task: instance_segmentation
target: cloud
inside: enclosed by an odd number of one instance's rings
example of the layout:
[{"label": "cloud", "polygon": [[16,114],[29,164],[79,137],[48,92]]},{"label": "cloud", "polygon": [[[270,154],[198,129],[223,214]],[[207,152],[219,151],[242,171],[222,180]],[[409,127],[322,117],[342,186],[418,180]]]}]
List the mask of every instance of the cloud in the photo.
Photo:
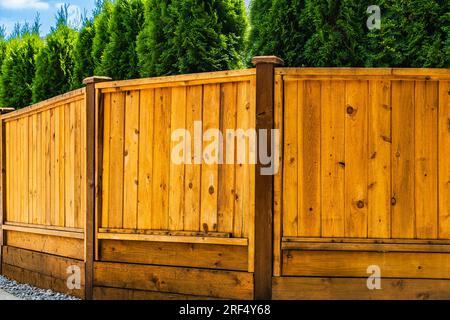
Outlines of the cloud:
[{"label": "cloud", "polygon": [[50,7],[49,3],[43,1],[37,0],[0,0],[0,7],[2,7],[6,9],[16,10],[31,9],[38,9],[45,10],[50,8]]}]

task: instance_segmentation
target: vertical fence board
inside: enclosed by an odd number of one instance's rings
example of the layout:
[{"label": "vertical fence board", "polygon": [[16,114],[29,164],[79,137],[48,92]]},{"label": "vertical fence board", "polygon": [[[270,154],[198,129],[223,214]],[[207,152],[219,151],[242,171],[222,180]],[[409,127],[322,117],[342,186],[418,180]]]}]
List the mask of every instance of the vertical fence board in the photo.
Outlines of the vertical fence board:
[{"label": "vertical fence board", "polygon": [[415,144],[415,180],[414,184],[415,188],[416,234],[417,238],[432,239],[437,238],[438,230],[438,203],[437,180],[438,175],[437,170],[437,125],[438,103],[438,82],[415,81],[415,134],[414,138]]},{"label": "vertical fence board", "polygon": [[125,138],[124,153],[124,180],[123,184],[124,196],[123,221],[123,227],[133,229],[137,228],[137,213],[138,179],[138,168],[139,146],[139,123],[140,107],[139,109],[140,98],[139,91],[128,91],[126,95],[125,114],[125,130],[124,134]]},{"label": "vertical fence board", "polygon": [[[187,165],[185,169],[185,185],[184,189],[185,203],[184,228],[188,231],[200,231],[200,214],[201,174],[201,165],[203,140],[201,137],[195,140],[195,122],[201,124],[202,118],[203,94],[203,86],[190,86],[187,88],[186,117],[186,128],[190,134],[191,138],[191,142],[188,147],[191,151],[191,165]],[[202,129],[200,124],[200,132]]]},{"label": "vertical fence board", "polygon": [[391,113],[390,90],[390,82],[386,81],[369,81],[369,130],[368,171],[368,237],[379,238],[389,238],[391,234],[391,172]]},{"label": "vertical fence board", "polygon": [[439,129],[438,138],[439,142],[438,151],[439,166],[438,170],[439,174],[438,181],[439,187],[439,238],[450,238],[450,101],[449,97],[450,87],[450,81],[440,81],[439,88],[439,116],[438,131]]},{"label": "vertical fence board", "polygon": [[138,229],[151,229],[152,201],[153,197],[152,190],[152,184],[153,180],[152,171],[153,150],[154,142],[153,136],[154,122],[154,111],[155,107],[154,98],[154,90],[145,90],[141,91],[140,96],[139,141],[139,164],[138,203]]},{"label": "vertical fence board", "polygon": [[415,238],[415,210],[414,187],[414,104],[414,81],[394,81],[392,84],[392,188],[393,202],[392,213],[392,238]]},{"label": "vertical fence board", "polygon": [[112,106],[111,101],[111,93],[105,93],[103,97],[103,106],[104,110],[103,119],[103,145],[102,184],[102,209],[100,223],[100,227],[104,228],[109,227],[109,217],[110,213],[109,208],[110,174],[110,154],[111,132],[111,110]]},{"label": "vertical fence board", "polygon": [[60,105],[59,110],[59,129],[58,127],[59,135],[59,148],[58,152],[59,174],[59,209],[58,216],[59,214],[58,220],[60,226],[65,226],[65,208],[66,210],[65,201],[66,201],[65,196],[65,164],[66,160],[65,149],[65,130],[66,132],[65,123],[65,107]]},{"label": "vertical fence board", "polygon": [[300,159],[298,176],[299,186],[299,192],[298,197],[299,201],[298,212],[298,236],[310,236],[315,237],[321,235],[321,197],[320,170],[321,144],[320,145],[321,134],[321,85],[320,81],[306,81],[302,97],[299,89],[299,100],[303,98],[303,103],[299,105],[304,107],[299,112],[302,116],[299,118],[298,157]]},{"label": "vertical fence board", "polygon": [[367,142],[368,138],[367,129],[367,101],[368,85],[366,81],[349,81],[346,86],[346,110],[347,112],[345,122],[345,192],[346,196],[345,209],[345,232],[348,237],[367,237]]},{"label": "vertical fence board", "polygon": [[[177,163],[172,158],[173,156],[186,158],[186,154],[179,153],[175,154],[174,150],[179,149],[174,147],[180,143],[180,140],[171,140],[170,178],[169,185],[169,211],[168,230],[183,230],[184,220],[184,173],[185,168],[184,161]],[[186,125],[186,87],[178,87],[172,89],[171,106],[171,129],[172,133],[179,129],[183,131],[182,136],[177,136],[177,139],[182,139],[181,141],[186,141],[185,129]]]},{"label": "vertical fence board", "polygon": [[324,81],[322,85],[321,102],[322,106],[321,119],[322,123],[321,128],[321,182],[322,188],[321,193],[322,205],[322,237],[343,237],[345,234],[344,228],[345,224],[345,207],[344,203],[345,199],[344,179],[345,173],[345,167],[343,166],[345,158],[345,144],[344,140],[345,118],[345,83],[336,81]]},{"label": "vertical fence board", "polygon": [[234,207],[235,193],[235,171],[234,162],[236,158],[235,155],[235,138],[231,131],[227,132],[227,130],[235,130],[237,114],[236,107],[237,98],[236,93],[236,83],[227,83],[222,85],[221,91],[220,124],[220,129],[223,135],[223,165],[219,166],[219,180],[218,217],[218,232],[232,232],[233,230]]},{"label": "vertical fence board", "polygon": [[151,219],[152,225],[152,229],[159,230],[165,230],[168,226],[168,214],[169,188],[170,148],[170,136],[171,125],[170,121],[171,105],[171,90],[166,87],[161,89],[155,89],[154,145],[154,149],[159,151],[153,153],[153,183],[152,194],[153,198],[152,205],[152,214]]},{"label": "vertical fence board", "polygon": [[111,121],[110,156],[109,195],[109,221],[108,226],[112,228],[123,228],[123,187],[124,183],[123,179],[124,163],[124,146],[125,98],[123,93],[113,93],[111,96]]},{"label": "vertical fence board", "polygon": [[[202,170],[201,207],[201,229],[204,231],[217,231],[217,214],[218,184],[218,167],[217,160],[219,156],[218,151],[219,142],[216,137],[210,136],[208,141],[205,137],[204,144],[204,148]],[[204,86],[203,109],[203,132],[205,136],[209,129],[217,130],[219,128],[220,104],[220,85],[214,84]]]},{"label": "vertical fence board", "polygon": [[[302,95],[304,82],[289,81],[285,83],[285,92],[284,101],[285,105],[284,124],[285,132],[284,136],[283,187],[283,236],[297,236],[298,216],[298,196],[297,192],[298,186],[298,139],[297,135],[299,106],[298,97]],[[298,89],[301,88],[300,95]]]}]

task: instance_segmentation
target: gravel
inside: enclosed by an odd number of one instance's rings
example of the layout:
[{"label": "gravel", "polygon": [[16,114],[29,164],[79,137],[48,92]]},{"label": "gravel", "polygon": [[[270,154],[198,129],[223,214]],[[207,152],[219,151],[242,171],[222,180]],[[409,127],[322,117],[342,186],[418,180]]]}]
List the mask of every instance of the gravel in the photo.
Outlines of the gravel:
[{"label": "gravel", "polygon": [[5,276],[0,276],[0,288],[6,292],[15,296],[20,299],[25,300],[79,300],[78,298],[64,294],[55,292],[49,289],[40,289],[30,285],[26,284],[22,284],[4,277]]}]

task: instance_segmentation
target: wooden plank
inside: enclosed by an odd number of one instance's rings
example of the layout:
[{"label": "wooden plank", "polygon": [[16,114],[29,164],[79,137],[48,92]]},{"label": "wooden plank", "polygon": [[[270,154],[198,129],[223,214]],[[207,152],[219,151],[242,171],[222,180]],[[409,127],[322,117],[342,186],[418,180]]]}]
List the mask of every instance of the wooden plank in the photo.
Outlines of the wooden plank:
[{"label": "wooden plank", "polygon": [[59,183],[59,188],[58,186],[59,191],[58,195],[59,199],[58,218],[59,226],[65,226],[65,108],[66,107],[62,106],[58,108],[59,113],[59,117],[58,140],[58,160],[57,158],[59,173],[58,171]]},{"label": "wooden plank", "polygon": [[142,265],[97,262],[95,265],[95,286],[103,286],[164,292],[187,294],[204,295],[221,298],[248,299],[252,299],[253,295],[253,276],[245,272],[238,272],[197,269],[193,269],[174,267],[166,267]]},{"label": "wooden plank", "polygon": [[103,152],[102,175],[102,190],[101,205],[102,207],[101,216],[99,227],[109,227],[109,200],[110,178],[110,155],[111,133],[111,107],[112,109],[111,100],[111,94],[103,94],[103,108],[104,112],[103,119]]},{"label": "wooden plank", "polygon": [[278,170],[275,174],[274,179],[274,203],[273,226],[274,230],[273,251],[273,275],[278,277],[281,273],[281,248],[282,226],[283,217],[282,216],[283,208],[282,204],[283,200],[283,165],[284,161],[283,154],[283,142],[284,138],[283,133],[283,89],[284,91],[282,76],[275,76],[274,107],[274,128],[279,131],[279,139],[278,143],[279,157],[274,161],[278,161]]},{"label": "wooden plank", "polygon": [[[203,160],[201,172],[201,216],[200,223],[202,231],[217,231],[218,191],[218,174],[219,150],[220,142],[213,136],[208,139],[204,139],[203,156]],[[217,131],[220,127],[220,84],[204,85],[203,98],[203,131],[204,137],[209,129]]]},{"label": "wooden plank", "polygon": [[84,259],[84,244],[82,239],[63,237],[58,236],[16,231],[9,230],[5,232],[6,234],[5,241],[8,246],[20,248],[59,256],[81,260]]},{"label": "wooden plank", "polygon": [[414,82],[410,81],[396,81],[392,83],[392,168],[392,232],[392,238],[415,238],[415,225],[414,177],[415,168],[414,157],[415,153],[414,148]]},{"label": "wooden plank", "polygon": [[[176,163],[172,157],[176,156],[179,157],[181,156],[186,159],[187,154],[172,154],[172,152],[180,141],[178,140],[173,140],[171,136],[170,148],[171,152],[170,166],[169,193],[168,230],[183,230],[184,226],[184,184],[185,164],[183,163]],[[177,129],[185,130],[186,126],[186,88],[182,87],[177,88],[173,88],[171,98],[171,134],[173,134]],[[186,141],[186,136],[184,133],[181,137],[176,137]]]},{"label": "wooden plank", "polygon": [[372,265],[376,265],[380,267],[382,278],[425,278],[450,279],[450,254],[446,253],[420,253],[398,252],[366,252],[344,251],[309,251],[287,250],[283,252],[283,275],[290,276],[310,276],[367,277],[367,268]]},{"label": "wooden plank", "polygon": [[185,236],[198,236],[215,237],[230,238],[232,233],[220,232],[208,232],[208,233],[197,231],[179,231],[163,230],[141,229],[126,229],[104,228],[100,228],[97,230],[101,233],[118,233],[137,234],[158,235],[162,235]]},{"label": "wooden plank", "polygon": [[[45,218],[45,225],[51,225],[52,210],[51,187],[52,189],[51,172],[51,139],[52,141],[51,132],[51,109],[43,112],[44,124],[44,135],[43,137],[45,161],[45,178],[44,182],[45,206],[45,210],[43,214]],[[72,224],[68,227],[73,226]]]},{"label": "wooden plank", "polygon": [[396,239],[388,238],[390,239],[382,238],[374,239],[352,238],[311,238],[289,237],[283,237],[281,241],[288,242],[304,242],[315,243],[319,242],[338,243],[360,243],[391,244],[434,244],[439,245],[450,244],[450,240],[444,239]]},{"label": "wooden plank", "polygon": [[389,238],[391,234],[391,147],[391,119],[390,82],[386,81],[369,81],[369,103],[368,107],[369,119],[369,135],[368,140],[369,146],[368,154],[369,158],[368,167],[368,237],[375,238]]},{"label": "wooden plank", "polygon": [[55,278],[38,272],[35,272],[25,269],[7,264],[3,264],[4,275],[9,278],[15,280],[20,283],[26,283],[42,289],[50,289],[54,291],[64,293],[83,299],[84,297],[84,286],[81,286],[80,289],[68,289],[67,284],[67,280]]},{"label": "wooden plank", "polygon": [[111,112],[110,135],[110,158],[109,181],[108,188],[109,186],[108,226],[112,227],[121,228],[123,225],[123,208],[124,182],[123,178],[124,170],[124,137],[125,115],[125,95],[122,93],[111,94]]},{"label": "wooden plank", "polygon": [[[78,260],[31,251],[8,246],[4,246],[3,249],[3,263],[18,267],[63,280],[67,281],[67,268],[71,266],[77,266],[84,271],[84,263]],[[84,278],[82,275],[81,280],[81,284],[84,285]]]},{"label": "wooden plank", "polygon": [[139,229],[147,229],[151,228],[152,198],[152,186],[153,180],[152,171],[153,149],[154,139],[153,141],[154,118],[154,105],[155,103],[154,90],[145,90],[140,92],[140,115],[139,124],[140,128],[139,143],[139,165],[138,202],[138,219],[137,224]]},{"label": "wooden plank", "polygon": [[75,220],[74,203],[75,199],[74,190],[74,150],[75,146],[74,141],[75,138],[73,130],[74,130],[74,104],[69,104],[65,106],[65,226],[70,227],[75,227]]},{"label": "wooden plank", "polygon": [[[8,141],[6,138],[6,127],[5,122],[0,119],[0,171],[0,193],[1,197],[0,202],[0,251],[3,246],[5,242],[5,238],[3,228],[3,224],[6,219],[7,205],[7,174],[9,174],[6,169],[7,169],[6,153],[7,147],[6,142]],[[0,252],[0,274],[2,274],[2,265],[3,256]]]},{"label": "wooden plank", "polygon": [[81,162],[81,108],[85,106],[83,102],[79,101],[73,105],[74,111],[74,171],[73,175],[74,183],[74,227],[85,227],[81,223],[82,219],[81,210],[82,212],[81,203],[81,177],[82,173]]},{"label": "wooden plank", "polygon": [[437,120],[438,112],[438,82],[428,82],[416,81],[415,86],[415,134],[414,138],[415,144],[415,179],[414,183],[415,193],[414,195],[416,215],[415,221],[416,233],[416,238],[433,239],[438,237],[438,175],[438,153],[437,128],[438,124]]},{"label": "wooden plank", "polygon": [[245,246],[229,246],[205,244],[170,243],[160,242],[120,241],[102,240],[100,243],[100,261],[123,262],[145,264],[176,266],[202,268],[231,270],[246,271],[248,266],[247,250]]},{"label": "wooden plank", "polygon": [[49,109],[50,117],[50,121],[49,125],[50,131],[49,130],[50,138],[50,167],[49,171],[50,181],[50,225],[54,226],[57,225],[56,216],[57,216],[56,201],[57,193],[55,193],[56,177],[55,173],[56,169],[55,162],[56,164],[55,149],[55,142],[56,138],[55,127],[55,109]]},{"label": "wooden plank", "polygon": [[152,204],[151,223],[152,229],[158,230],[167,229],[168,225],[169,195],[169,179],[170,157],[170,133],[171,97],[171,93],[170,89],[155,89],[154,136],[154,149],[159,151],[153,153],[153,169]]},{"label": "wooden plank", "polygon": [[448,92],[450,92],[450,81],[441,81],[439,84],[439,104],[438,127],[438,144],[439,142],[438,151],[438,168],[439,174],[438,178],[439,208],[439,238],[450,238],[450,159],[450,126],[449,122],[450,116],[450,101]]},{"label": "wooden plank", "polygon": [[305,81],[303,89],[300,82],[298,92],[299,96],[298,127],[298,179],[298,236],[320,236],[321,232],[321,209],[320,200],[321,194],[320,171],[320,158],[321,104],[321,83],[317,81]]},{"label": "wooden plank", "polygon": [[38,129],[37,139],[38,139],[38,160],[37,164],[38,178],[38,212],[37,223],[43,225],[45,224],[45,189],[44,191],[45,183],[45,146],[43,138],[44,132],[44,117],[43,113],[38,113],[38,124],[37,122]]},{"label": "wooden plank", "polygon": [[124,195],[123,204],[123,228],[137,228],[138,176],[139,139],[140,94],[139,91],[129,91],[126,93],[125,104],[124,153],[124,172],[123,191]]},{"label": "wooden plank", "polygon": [[223,135],[223,165],[219,165],[219,171],[218,182],[219,186],[218,195],[218,231],[229,232],[233,232],[233,224],[235,208],[234,209],[235,197],[235,163],[236,159],[235,152],[235,138],[231,131],[227,132],[227,130],[236,130],[237,111],[236,107],[237,101],[237,83],[226,83],[221,86],[220,126],[220,130]]},{"label": "wooden plank", "polygon": [[324,242],[320,243],[283,242],[282,248],[286,250],[289,249],[305,250],[332,251],[364,251],[387,252],[416,252],[439,253],[450,253],[450,245],[446,244],[442,245],[434,244],[390,244],[374,243],[376,244],[368,243],[330,243]]},{"label": "wooden plank", "polygon": [[322,222],[321,235],[324,237],[341,237],[345,235],[345,189],[344,185],[345,173],[345,141],[344,137],[345,133],[345,83],[336,81],[323,81],[321,91],[321,103],[322,107],[321,118],[321,192]]},{"label": "wooden plank", "polygon": [[60,230],[48,229],[44,228],[28,227],[9,225],[3,225],[3,229],[5,230],[9,230],[23,232],[35,233],[36,234],[51,235],[63,237],[75,238],[80,239],[84,239],[84,237],[83,233],[70,231]]},{"label": "wooden plank", "polygon": [[3,133],[2,138],[6,142],[4,143],[5,151],[3,153],[4,165],[6,165],[6,171],[3,171],[3,176],[6,177],[6,185],[3,190],[4,194],[3,200],[2,200],[5,205],[3,208],[3,218],[2,223],[8,220],[10,213],[12,209],[11,204],[12,198],[10,190],[11,190],[11,179],[10,175],[11,169],[11,145],[10,141],[11,133],[11,128],[10,123],[2,122],[5,128]]},{"label": "wooden plank", "polygon": [[28,120],[28,139],[29,143],[28,150],[28,161],[27,165],[29,174],[28,175],[28,196],[29,202],[28,207],[29,205],[28,216],[28,222],[31,223],[33,222],[34,214],[34,208],[35,210],[34,201],[35,199],[34,194],[34,180],[35,182],[34,173],[34,158],[37,152],[34,150],[35,142],[35,137],[33,127],[33,122],[34,116],[30,116]]},{"label": "wooden plank", "polygon": [[[201,123],[202,119],[203,93],[203,86],[187,86],[186,119],[186,128],[189,132],[191,137],[191,145],[188,147],[191,148],[191,165],[185,166],[185,189],[184,187],[185,205],[184,226],[185,230],[196,231],[200,231],[200,211],[201,189],[201,168],[203,139],[199,139],[199,141],[195,141],[193,137],[195,136],[195,122]],[[198,148],[198,156],[196,156],[196,148]]]},{"label": "wooden plank", "polygon": [[174,235],[170,235],[142,234],[134,234],[112,233],[98,233],[98,239],[111,240],[119,240],[142,241],[167,242],[194,243],[216,244],[227,245],[233,245],[248,246],[248,238],[235,238],[213,237],[197,236]]},{"label": "wooden plank", "polygon": [[382,290],[367,290],[367,278],[307,278],[277,277],[273,279],[273,299],[290,300],[320,300],[324,299],[331,300],[373,300],[377,299],[382,300],[437,300],[442,299],[447,301],[450,297],[450,281],[421,279],[382,279]]},{"label": "wooden plank", "polygon": [[302,90],[304,86],[303,82],[289,82],[284,84],[284,106],[285,110],[284,117],[284,129],[283,182],[283,217],[282,221],[283,225],[283,236],[298,236],[298,230],[298,160],[298,116],[299,106],[298,104],[299,90]]},{"label": "wooden plank", "polygon": [[169,293],[165,293],[153,291],[136,290],[115,288],[104,287],[100,287],[96,286],[98,287],[94,287],[94,300],[133,300],[131,301],[138,300],[214,300],[218,298],[207,297],[203,296],[189,295]]},{"label": "wooden plank", "polygon": [[368,83],[365,81],[350,81],[346,83],[346,102],[345,137],[345,232],[345,236],[350,237],[367,237],[367,164],[368,140],[367,122],[368,94]]}]

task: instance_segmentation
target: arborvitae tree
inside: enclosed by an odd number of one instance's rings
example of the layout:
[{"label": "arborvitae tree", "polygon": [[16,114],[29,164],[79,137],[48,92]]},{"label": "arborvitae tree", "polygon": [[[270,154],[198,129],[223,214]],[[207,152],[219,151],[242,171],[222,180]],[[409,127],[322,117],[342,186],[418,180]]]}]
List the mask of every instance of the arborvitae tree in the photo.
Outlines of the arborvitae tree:
[{"label": "arborvitae tree", "polygon": [[47,36],[44,47],[38,55],[36,61],[36,73],[33,82],[33,101],[36,102],[67,92],[71,89],[71,78],[72,80],[75,61],[74,54],[74,48],[77,36],[77,32],[67,25],[67,16],[68,18],[67,6],[63,6],[59,11],[57,17],[57,23],[56,27],[52,29],[51,33]]},{"label": "arborvitae tree", "polygon": [[138,35],[142,29],[144,21],[144,10],[142,0],[117,0],[114,5],[109,26],[109,31],[110,37],[109,42],[106,47],[102,59],[102,67],[104,74],[118,80],[135,78],[139,77],[138,62],[136,48],[136,44]]},{"label": "arborvitae tree", "polygon": [[235,69],[240,68],[244,66],[247,25],[245,2],[241,0],[173,0],[169,10],[174,22],[174,37],[169,41],[170,46],[166,52],[170,56],[175,53],[178,73],[187,73]]},{"label": "arborvitae tree", "polygon": [[0,75],[1,73],[1,68],[4,57],[6,53],[6,43],[7,45],[6,38],[6,30],[4,26],[0,26]]},{"label": "arborvitae tree", "polygon": [[36,69],[35,62],[36,55],[39,53],[43,46],[43,42],[37,33],[26,33],[19,37],[9,41],[5,58],[1,69],[2,73],[0,87],[1,104],[8,107],[21,108],[32,104],[32,84]]},{"label": "arborvitae tree", "polygon": [[308,66],[315,66],[319,67],[326,66],[357,66],[361,67],[365,65],[367,51],[367,35],[369,31],[366,25],[368,16],[366,12],[370,2],[365,0],[360,1],[348,0],[337,1],[323,0],[306,0],[306,6],[304,15],[305,25],[313,27],[304,48],[304,64]]},{"label": "arborvitae tree", "polygon": [[79,31],[74,51],[75,63],[73,76],[72,83],[72,88],[77,88],[82,86],[82,81],[87,77],[94,75],[94,61],[92,53],[93,43],[95,32],[93,21],[84,17],[83,20],[83,25],[80,31]]},{"label": "arborvitae tree", "polygon": [[247,57],[248,62],[253,56],[260,55],[267,55],[274,54],[272,48],[268,48],[268,43],[270,39],[267,35],[272,32],[273,27],[270,23],[271,12],[272,6],[272,0],[255,0],[250,3],[250,20],[251,28],[249,38],[248,59]]},{"label": "arborvitae tree", "polygon": [[102,64],[102,59],[106,46],[108,43],[110,38],[109,29],[109,24],[111,16],[112,9],[112,5],[109,0],[106,0],[97,2],[96,11],[94,14],[94,31],[95,35],[93,40],[92,53],[92,57],[94,64],[94,75],[105,75]]},{"label": "arborvitae tree", "polygon": [[369,32],[369,49],[368,60],[371,65],[376,66],[417,67],[450,67],[450,45],[449,41],[450,25],[450,2],[446,0],[415,0],[405,1],[383,0],[379,3],[381,10],[382,17],[380,30],[373,30]]},{"label": "arborvitae tree", "polygon": [[169,13],[169,7],[172,1],[170,0],[148,0],[145,4],[145,20],[143,28],[138,37],[137,44],[137,49],[139,65],[139,72],[142,77],[146,77],[173,74],[178,72],[176,64],[176,57],[174,53],[170,51],[170,46],[169,42],[174,36],[174,24]]}]

